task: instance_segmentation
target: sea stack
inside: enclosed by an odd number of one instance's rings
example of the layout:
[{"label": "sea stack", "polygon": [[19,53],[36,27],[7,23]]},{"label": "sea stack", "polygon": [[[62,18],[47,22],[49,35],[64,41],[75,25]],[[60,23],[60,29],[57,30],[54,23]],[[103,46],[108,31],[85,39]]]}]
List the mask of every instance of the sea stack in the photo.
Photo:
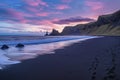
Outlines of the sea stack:
[{"label": "sea stack", "polygon": [[57,36],[61,34],[56,30],[54,28],[50,34],[50,36]]},{"label": "sea stack", "polygon": [[9,46],[7,45],[2,45],[1,49],[4,50],[9,48]]},{"label": "sea stack", "polygon": [[50,33],[46,32],[45,36],[48,36],[49,34]]},{"label": "sea stack", "polygon": [[24,45],[20,43],[15,46],[18,48],[23,48],[24,46]]}]

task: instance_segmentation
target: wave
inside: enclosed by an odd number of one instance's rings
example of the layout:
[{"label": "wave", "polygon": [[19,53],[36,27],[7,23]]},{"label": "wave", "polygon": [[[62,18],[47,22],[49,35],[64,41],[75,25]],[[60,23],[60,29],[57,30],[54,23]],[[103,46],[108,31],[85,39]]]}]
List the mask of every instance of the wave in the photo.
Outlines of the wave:
[{"label": "wave", "polygon": [[88,39],[97,37],[95,36],[56,36],[54,37],[42,39],[32,40],[20,40],[6,41],[4,40],[0,41],[0,45],[5,45],[3,44],[10,45],[15,45],[19,43],[30,45],[28,44],[40,44],[49,43],[63,41],[71,40],[80,39]]}]

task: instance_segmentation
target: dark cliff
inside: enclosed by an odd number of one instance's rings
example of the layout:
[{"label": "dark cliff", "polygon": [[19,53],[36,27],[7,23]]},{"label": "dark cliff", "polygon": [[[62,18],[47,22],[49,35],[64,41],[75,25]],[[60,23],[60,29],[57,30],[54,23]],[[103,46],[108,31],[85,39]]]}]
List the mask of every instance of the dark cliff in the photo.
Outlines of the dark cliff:
[{"label": "dark cliff", "polygon": [[95,22],[88,23],[86,24],[79,24],[75,26],[69,26],[64,28],[61,34],[62,35],[77,35],[75,34],[80,35],[120,35],[120,10],[112,14],[110,14],[99,16],[97,21]]}]

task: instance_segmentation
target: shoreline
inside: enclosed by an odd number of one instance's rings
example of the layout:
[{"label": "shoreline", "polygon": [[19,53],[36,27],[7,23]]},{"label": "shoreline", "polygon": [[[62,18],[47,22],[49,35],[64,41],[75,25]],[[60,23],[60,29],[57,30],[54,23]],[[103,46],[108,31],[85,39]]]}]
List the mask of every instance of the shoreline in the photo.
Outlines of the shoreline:
[{"label": "shoreline", "polygon": [[[35,39],[33,39],[34,37],[29,37],[30,39],[27,38],[26,36],[27,39],[23,39],[23,37],[22,38],[21,37],[18,37],[19,39],[16,40],[16,39],[14,39],[13,37],[8,37],[5,42],[5,40],[2,41],[2,40],[0,41],[0,45],[3,45],[6,44],[6,45],[17,45],[17,44],[21,43],[21,44],[24,44],[24,45],[30,45],[30,44],[44,44],[44,43],[60,42],[60,41],[75,40],[75,39],[89,39],[89,38],[91,39],[91,38],[96,38],[97,36],[49,36],[49,37],[41,37],[41,38],[40,37],[37,37],[37,39],[35,38]],[[11,40],[9,40],[11,38]],[[32,39],[32,40],[31,39]],[[9,41],[8,40],[9,40]]]},{"label": "shoreline", "polygon": [[[76,43],[72,45],[68,46],[63,49],[61,49],[55,50],[55,54],[52,54],[42,55],[34,59],[33,59],[22,61],[22,63],[13,65],[1,71],[0,72],[0,79],[3,80],[40,80],[40,79],[45,80],[83,80],[91,80],[91,79],[94,75],[97,79],[98,80],[102,80],[102,78],[104,78],[105,73],[106,73],[104,69],[106,69],[106,67],[103,67],[107,62],[108,64],[111,59],[109,52],[105,52],[114,48],[117,49],[116,46],[120,47],[120,37],[101,37],[103,38],[99,38],[91,39]],[[88,70],[91,66],[92,62],[96,62],[96,57],[99,63],[95,63],[95,64],[99,64],[99,66],[96,73],[98,76],[92,74],[92,72]],[[117,59],[117,68],[115,73],[116,73],[119,79],[120,79],[120,73],[119,75],[120,69],[119,58],[115,58]],[[109,64],[109,66],[112,66],[112,64]],[[92,68],[95,68],[95,66],[92,66]],[[117,55],[119,56],[120,55],[116,53],[116,55]],[[96,70],[92,70],[93,72]],[[105,62],[104,60],[105,58]]]}]

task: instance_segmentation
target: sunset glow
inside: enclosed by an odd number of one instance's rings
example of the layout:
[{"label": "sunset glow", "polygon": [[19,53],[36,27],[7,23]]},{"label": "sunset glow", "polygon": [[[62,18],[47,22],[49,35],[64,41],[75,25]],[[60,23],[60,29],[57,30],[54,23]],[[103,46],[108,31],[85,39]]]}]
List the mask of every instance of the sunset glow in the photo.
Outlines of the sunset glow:
[{"label": "sunset glow", "polygon": [[58,32],[61,32],[64,27],[67,26],[71,26],[79,24],[82,24],[90,22],[95,21],[99,15],[106,14],[113,12],[116,12],[114,11],[119,10],[120,7],[119,2],[120,4],[120,0],[82,0],[0,0],[0,32],[2,33],[6,33],[10,32],[12,33],[16,32],[18,33],[23,32],[27,33],[32,32],[44,32],[49,31],[49,32],[54,28],[60,31]]}]

